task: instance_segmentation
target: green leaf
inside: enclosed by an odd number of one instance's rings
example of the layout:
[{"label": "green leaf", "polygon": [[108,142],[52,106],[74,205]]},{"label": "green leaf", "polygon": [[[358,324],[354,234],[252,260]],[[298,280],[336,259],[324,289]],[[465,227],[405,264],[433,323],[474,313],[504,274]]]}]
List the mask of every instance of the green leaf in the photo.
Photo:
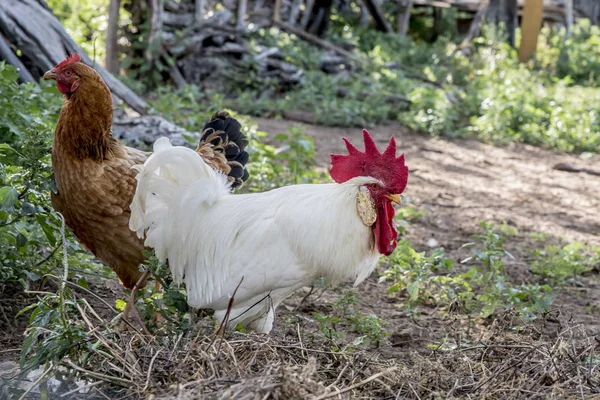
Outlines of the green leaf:
[{"label": "green leaf", "polygon": [[16,202],[18,198],[18,194],[17,190],[13,188],[8,186],[3,186],[5,187],[0,188],[0,210],[13,210],[13,207]]},{"label": "green leaf", "polygon": [[36,215],[36,220],[42,229],[48,241],[51,246],[55,246],[56,244],[56,240],[54,236],[54,232],[55,230],[51,227],[50,226],[41,215]]},{"label": "green leaf", "polygon": [[125,309],[127,304],[124,300],[120,299],[117,299],[115,303],[115,307],[118,311],[123,312]]},{"label": "green leaf", "polygon": [[19,233],[18,234],[16,238],[17,240],[16,239],[17,248],[20,248],[26,245],[28,240],[23,234]]},{"label": "green leaf", "polygon": [[284,141],[282,140],[287,140],[289,136],[286,134],[279,134],[275,136],[274,135],[273,140]]},{"label": "green leaf", "polygon": [[77,281],[77,284],[82,287],[88,289],[89,289],[89,287],[87,281],[84,277],[80,277]]},{"label": "green leaf", "polygon": [[419,281],[414,281],[407,285],[407,290],[409,294],[410,298],[411,301],[415,301],[418,299],[419,291]]}]

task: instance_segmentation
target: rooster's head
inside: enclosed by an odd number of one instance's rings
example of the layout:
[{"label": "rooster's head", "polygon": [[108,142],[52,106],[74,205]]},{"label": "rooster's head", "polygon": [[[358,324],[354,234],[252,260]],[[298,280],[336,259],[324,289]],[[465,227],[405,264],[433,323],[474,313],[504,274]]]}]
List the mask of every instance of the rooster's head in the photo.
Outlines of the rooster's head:
[{"label": "rooster's head", "polygon": [[100,75],[92,68],[81,62],[81,56],[75,53],[69,56],[50,70],[45,73],[43,77],[45,79],[52,79],[56,80],[59,91],[68,97],[75,93],[81,86],[84,81],[93,81],[97,83],[102,82]]},{"label": "rooster's head", "polygon": [[331,166],[330,175],[335,182],[342,183],[356,177],[371,177],[377,179],[363,188],[368,190],[373,201],[377,217],[372,227],[378,250],[381,254],[390,255],[396,247],[397,241],[397,231],[393,219],[395,213],[392,202],[400,204],[400,194],[405,190],[408,179],[408,168],[405,164],[404,153],[396,157],[396,143],[394,137],[391,138],[387,147],[383,153],[379,151],[373,139],[367,130],[363,130],[365,148],[364,152],[359,151],[348,139],[343,138],[348,151],[348,155],[331,154]]}]

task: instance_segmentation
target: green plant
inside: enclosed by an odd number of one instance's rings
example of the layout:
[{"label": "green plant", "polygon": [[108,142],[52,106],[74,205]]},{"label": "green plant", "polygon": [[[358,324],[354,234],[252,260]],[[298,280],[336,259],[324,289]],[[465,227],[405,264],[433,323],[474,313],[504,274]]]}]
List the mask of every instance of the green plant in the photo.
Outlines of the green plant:
[{"label": "green plant", "polygon": [[600,269],[600,248],[588,245],[579,242],[575,242],[563,246],[547,245],[542,249],[537,249],[533,251],[534,260],[531,264],[531,271],[542,276],[555,284],[564,284],[569,281],[575,279],[579,276],[595,269]]},{"label": "green plant", "polygon": [[314,139],[304,133],[300,127],[296,126],[290,127],[288,133],[275,135],[271,140],[281,143],[278,147],[265,143],[268,134],[256,130],[255,126],[248,127],[247,133],[250,139],[248,149],[250,160],[247,167],[252,179],[245,185],[243,190],[250,192],[260,192],[281,186],[304,183],[318,183],[325,179],[325,173],[317,169],[317,164],[314,158],[315,154]]},{"label": "green plant", "polygon": [[343,337],[346,330],[359,335],[352,343],[344,348],[344,350],[348,350],[353,346],[357,346],[363,344],[372,344],[377,345],[389,334],[384,328],[385,322],[376,315],[372,314],[366,315],[356,310],[356,306],[359,300],[359,296],[357,291],[353,289],[348,289],[341,291],[338,299],[333,303],[332,312],[327,314],[317,313],[313,313],[313,317],[317,323],[321,332],[331,342],[333,351],[343,350],[338,344]]},{"label": "green plant", "polygon": [[400,293],[405,292],[408,298],[407,305],[414,312],[414,306],[420,303],[432,303],[438,306],[449,307],[456,303],[468,314],[474,314],[486,318],[501,310],[513,310],[526,319],[534,319],[538,313],[545,311],[549,308],[553,293],[549,285],[529,284],[512,284],[505,270],[504,257],[513,257],[503,247],[504,236],[501,232],[512,235],[517,233],[516,229],[504,223],[499,227],[482,221],[481,226],[483,233],[473,237],[478,241],[465,244],[462,248],[472,248],[473,255],[462,260],[461,264],[468,266],[467,272],[455,273],[453,260],[444,257],[444,248],[434,249],[430,255],[415,251],[407,240],[400,241],[396,250],[387,260],[388,265],[379,281],[391,281],[392,285],[388,289],[390,293]]},{"label": "green plant", "polygon": [[419,302],[428,301],[430,298],[440,302],[442,297],[450,296],[454,289],[444,277],[444,275],[454,270],[454,261],[445,257],[444,248],[435,249],[428,257],[425,252],[418,253],[407,240],[400,240],[394,253],[385,261],[389,265],[380,278],[380,282],[389,281],[394,283],[387,289],[391,293],[405,291],[408,296],[408,305],[411,309]]}]

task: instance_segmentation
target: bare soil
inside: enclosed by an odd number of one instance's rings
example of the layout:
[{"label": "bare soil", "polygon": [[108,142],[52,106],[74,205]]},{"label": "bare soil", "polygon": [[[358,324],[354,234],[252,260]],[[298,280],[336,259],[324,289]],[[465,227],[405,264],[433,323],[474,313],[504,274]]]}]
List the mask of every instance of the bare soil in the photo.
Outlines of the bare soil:
[{"label": "bare soil", "polygon": [[[402,307],[406,294],[389,295],[386,284],[378,283],[378,271],[358,287],[359,302],[355,307],[364,315],[375,314],[385,321],[389,336],[377,345],[366,345],[354,354],[331,350],[333,342],[323,338],[312,313],[329,314],[339,296],[339,290],[317,288],[307,298],[308,288],[299,291],[285,301],[278,311],[276,326],[270,337],[233,336],[216,350],[212,341],[196,338],[185,344],[155,338],[157,347],[131,345],[139,339],[121,338],[126,353],[138,353],[143,379],[117,392],[119,398],[128,398],[133,390],[144,398],[148,388],[160,398],[307,398],[310,394],[339,399],[352,398],[596,398],[600,394],[598,365],[600,338],[600,278],[597,271],[579,278],[579,285],[557,288],[552,311],[532,325],[513,320],[510,314],[475,323],[468,318],[426,305],[419,306],[415,314]],[[600,246],[600,177],[584,173],[571,173],[552,169],[558,162],[598,170],[600,156],[582,157],[556,153],[520,144],[496,147],[472,140],[435,138],[414,134],[397,125],[374,127],[370,132],[382,149],[393,134],[410,170],[409,184],[403,196],[426,214],[408,226],[407,238],[420,251],[429,250],[428,241],[433,239],[446,250],[447,256],[459,261],[471,253],[461,245],[471,241],[481,221],[510,224],[518,229],[518,235],[506,238],[505,247],[515,258],[505,260],[511,279],[516,283],[541,281],[529,269],[532,249],[551,243],[579,241]],[[27,301],[23,294],[4,289],[0,304],[6,316],[0,315],[0,360],[16,360],[26,319],[13,320],[15,314]],[[318,162],[326,168],[330,153],[345,152],[342,137],[347,137],[361,149],[361,129],[324,127],[300,124],[315,139]],[[273,135],[287,131],[296,122],[258,118],[259,129]],[[113,282],[97,290],[111,304],[115,298],[125,298],[124,292]],[[460,351],[444,351],[441,343],[463,344]],[[357,336],[350,333],[337,340],[342,347]],[[532,232],[548,235],[543,241],[532,239]],[[580,360],[589,360],[589,371],[582,367]],[[94,307],[104,307],[90,298]],[[343,395],[332,394],[337,390],[344,390]],[[165,353],[157,358],[156,349]]]},{"label": "bare soil", "polygon": [[[506,258],[505,263],[512,279],[517,283],[532,283],[540,280],[529,271],[531,251],[547,243],[567,243],[578,241],[598,246],[600,242],[600,177],[584,173],[574,173],[555,170],[554,166],[560,163],[568,163],[582,168],[599,169],[600,155],[579,156],[568,154],[560,154],[528,145],[516,144],[493,146],[475,140],[438,138],[412,133],[400,125],[386,125],[368,130],[383,150],[392,135],[396,138],[399,152],[403,152],[410,170],[409,183],[403,196],[427,213],[408,228],[407,238],[420,251],[428,250],[427,241],[433,238],[449,257],[459,261],[470,255],[470,250],[460,247],[473,240],[471,236],[480,232],[479,223],[485,221],[500,224],[504,222],[518,229],[519,235],[507,237],[504,246],[516,259]],[[449,331],[444,327],[450,322],[435,311],[426,312],[413,321],[390,299],[385,286],[377,283],[376,273],[358,289],[368,309],[389,321],[394,321],[393,335],[406,336],[406,331],[415,332],[431,341],[439,340]],[[600,278],[597,272],[582,277],[579,286],[554,289],[558,293],[552,306],[572,324],[581,324],[591,336],[600,335]],[[273,135],[287,132],[290,125],[301,125],[306,133],[314,138],[318,161],[325,167],[329,162],[329,154],[346,151],[341,137],[346,137],[362,149],[362,133],[360,129],[323,127],[279,120],[257,118],[259,129]],[[542,241],[532,239],[531,233],[543,233],[548,236]],[[417,340],[410,345],[423,346]],[[416,324],[418,329],[407,328]],[[441,327],[439,332],[434,332],[437,326]]]}]

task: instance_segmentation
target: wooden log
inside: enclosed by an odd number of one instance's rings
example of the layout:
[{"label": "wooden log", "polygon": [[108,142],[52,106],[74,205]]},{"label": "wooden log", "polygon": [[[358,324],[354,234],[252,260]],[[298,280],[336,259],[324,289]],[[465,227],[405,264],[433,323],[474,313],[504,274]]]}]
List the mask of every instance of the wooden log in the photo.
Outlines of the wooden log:
[{"label": "wooden log", "polygon": [[3,60],[16,67],[17,71],[19,75],[19,80],[23,83],[31,82],[35,82],[34,78],[25,66],[17,56],[13,52],[9,44],[0,33],[0,60]]},{"label": "wooden log", "polygon": [[44,0],[1,0],[0,5],[0,32],[23,53],[24,57],[34,66],[28,70],[35,79],[39,79],[46,70],[50,69],[66,58],[67,53],[79,53],[84,63],[95,67],[115,96],[123,101],[140,114],[145,114],[148,107],[147,103],[105,69],[94,63],[66,32],[59,21],[48,8]]},{"label": "wooden log", "polygon": [[108,25],[106,33],[106,50],[105,65],[108,71],[113,74],[119,74],[118,44],[118,38],[117,36],[119,24],[120,4],[120,0],[110,0],[109,8]]},{"label": "wooden log", "polygon": [[[164,25],[172,27],[181,28],[186,28],[193,24],[196,17],[194,13],[180,13],[164,12],[163,21]],[[155,0],[148,0],[153,1]]]},{"label": "wooden log", "polygon": [[204,15],[205,1],[206,0],[195,0],[195,13],[194,15],[196,24],[200,24],[202,21]]},{"label": "wooden log", "polygon": [[375,23],[377,29],[384,32],[393,32],[391,26],[385,16],[383,12],[376,1],[377,0],[363,0],[369,11]]},{"label": "wooden log", "polygon": [[542,23],[543,11],[543,0],[526,0],[526,1],[523,13],[522,24],[522,36],[518,54],[520,62],[527,62],[535,51],[537,47],[538,38]]},{"label": "wooden log", "polygon": [[297,21],[300,12],[300,8],[303,3],[304,0],[294,0],[294,1],[291,8],[288,19],[288,23],[295,25]]},{"label": "wooden log", "polygon": [[281,0],[275,0],[275,4],[273,10],[273,21],[276,22],[280,22],[281,20],[280,10],[281,6]]},{"label": "wooden log", "polygon": [[237,23],[236,27],[239,29],[243,29],[245,25],[245,19],[247,8],[247,0],[238,0],[237,13]]},{"label": "wooden log", "polygon": [[191,147],[191,143],[184,138],[189,137],[196,138],[195,143],[199,141],[199,134],[194,132],[190,132],[170,122],[159,116],[128,116],[116,110],[113,121],[112,130],[113,137],[123,141],[129,145],[139,148],[151,148],[152,144],[159,138],[163,136],[168,137],[173,145]]}]

